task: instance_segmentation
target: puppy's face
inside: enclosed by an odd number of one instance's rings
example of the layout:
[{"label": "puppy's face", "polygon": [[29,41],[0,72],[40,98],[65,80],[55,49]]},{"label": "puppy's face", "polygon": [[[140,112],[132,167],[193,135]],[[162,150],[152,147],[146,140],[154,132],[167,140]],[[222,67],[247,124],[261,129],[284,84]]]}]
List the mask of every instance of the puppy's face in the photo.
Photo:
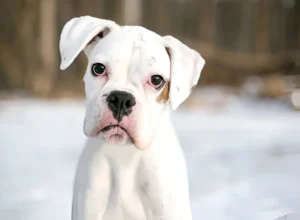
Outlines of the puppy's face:
[{"label": "puppy's face", "polygon": [[106,141],[112,144],[123,144],[131,140],[137,147],[142,149],[148,147],[154,134],[156,127],[159,126],[160,118],[162,112],[166,106],[168,100],[170,75],[170,59],[164,46],[159,43],[156,39],[148,35],[146,31],[141,29],[138,35],[137,30],[128,28],[121,31],[109,34],[101,40],[97,40],[87,47],[88,63],[87,69],[84,78],[87,101],[87,105],[84,126],[84,131],[87,136],[92,137],[99,136],[104,137]]},{"label": "puppy's face", "polygon": [[[141,27],[121,27],[110,21],[88,17],[74,18],[65,25],[61,38],[60,47],[62,58],[61,68],[64,69],[71,64],[80,51],[84,50],[88,58],[88,64],[84,78],[86,98],[86,113],[84,123],[84,133],[89,137],[103,138],[110,144],[122,145],[131,141],[137,148],[142,149],[148,148],[162,119],[164,110],[170,103],[174,110],[189,94],[191,89],[197,82],[204,62],[200,55],[173,38],[166,39],[152,32]],[[189,68],[184,67],[185,63]]]}]

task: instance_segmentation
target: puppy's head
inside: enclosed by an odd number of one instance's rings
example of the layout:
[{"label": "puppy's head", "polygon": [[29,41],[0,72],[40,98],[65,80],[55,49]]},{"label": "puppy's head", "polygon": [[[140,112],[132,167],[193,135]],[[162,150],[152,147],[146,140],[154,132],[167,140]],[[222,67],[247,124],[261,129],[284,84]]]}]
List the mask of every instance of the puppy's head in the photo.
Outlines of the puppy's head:
[{"label": "puppy's head", "polygon": [[205,62],[197,52],[189,48],[176,39],[170,36],[162,37],[142,27],[120,26],[111,21],[86,16],[71,19],[63,28],[60,40],[61,64],[61,69],[66,69],[83,49],[88,58],[88,65],[84,78],[87,103],[84,127],[85,134],[90,137],[103,137],[108,143],[121,145],[131,140],[138,149],[144,149],[150,146],[153,135],[160,124],[162,113],[169,104],[174,111],[189,95],[192,87],[196,85]]}]

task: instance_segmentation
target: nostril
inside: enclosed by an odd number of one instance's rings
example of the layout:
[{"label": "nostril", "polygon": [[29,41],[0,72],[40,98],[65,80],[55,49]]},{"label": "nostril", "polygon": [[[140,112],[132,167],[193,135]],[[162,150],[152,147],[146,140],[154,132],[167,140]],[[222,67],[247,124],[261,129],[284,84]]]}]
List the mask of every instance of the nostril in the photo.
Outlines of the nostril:
[{"label": "nostril", "polygon": [[136,104],[135,101],[136,100],[130,99],[126,101],[125,106],[126,108],[130,108],[134,106]]},{"label": "nostril", "polygon": [[116,105],[113,103],[109,102],[108,104],[109,108],[113,111],[116,111],[117,109]]},{"label": "nostril", "polygon": [[132,107],[130,100],[129,100],[125,102],[125,107],[128,108]]},{"label": "nostril", "polygon": [[130,101],[131,106],[135,106],[136,105],[136,101],[134,99]]}]

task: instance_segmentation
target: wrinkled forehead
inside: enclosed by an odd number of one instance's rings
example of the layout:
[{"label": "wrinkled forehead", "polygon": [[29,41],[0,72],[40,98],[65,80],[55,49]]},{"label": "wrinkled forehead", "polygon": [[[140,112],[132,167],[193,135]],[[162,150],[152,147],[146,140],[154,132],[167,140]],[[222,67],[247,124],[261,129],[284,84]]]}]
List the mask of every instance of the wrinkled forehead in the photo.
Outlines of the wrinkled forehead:
[{"label": "wrinkled forehead", "polygon": [[133,28],[126,29],[126,28],[119,32],[110,33],[107,37],[99,41],[92,52],[91,56],[92,62],[106,62],[111,65],[111,69],[115,69],[115,71],[127,71],[128,74],[138,72],[148,74],[162,74],[167,79],[169,78],[170,70],[170,60],[167,51],[160,41],[161,37],[145,29],[137,27],[131,27]]}]

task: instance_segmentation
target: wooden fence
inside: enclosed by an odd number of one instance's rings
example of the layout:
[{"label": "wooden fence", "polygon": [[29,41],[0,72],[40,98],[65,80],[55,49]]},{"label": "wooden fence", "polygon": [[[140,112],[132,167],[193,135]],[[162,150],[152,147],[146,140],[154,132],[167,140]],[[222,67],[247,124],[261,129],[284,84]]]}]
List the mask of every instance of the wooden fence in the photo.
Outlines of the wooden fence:
[{"label": "wooden fence", "polygon": [[142,25],[163,35],[172,34],[200,52],[208,60],[201,82],[208,83],[235,83],[249,74],[263,74],[271,72],[287,72],[292,71],[299,60],[300,36],[300,2],[296,0],[3,0],[0,4],[0,24],[1,28],[0,43],[0,89],[24,89],[37,95],[54,95],[63,91],[82,91],[82,85],[80,81],[84,72],[86,60],[83,55],[65,72],[58,71],[59,61],[58,44],[60,31],[67,20],[73,17],[87,14],[103,18],[114,20],[120,24]]}]

